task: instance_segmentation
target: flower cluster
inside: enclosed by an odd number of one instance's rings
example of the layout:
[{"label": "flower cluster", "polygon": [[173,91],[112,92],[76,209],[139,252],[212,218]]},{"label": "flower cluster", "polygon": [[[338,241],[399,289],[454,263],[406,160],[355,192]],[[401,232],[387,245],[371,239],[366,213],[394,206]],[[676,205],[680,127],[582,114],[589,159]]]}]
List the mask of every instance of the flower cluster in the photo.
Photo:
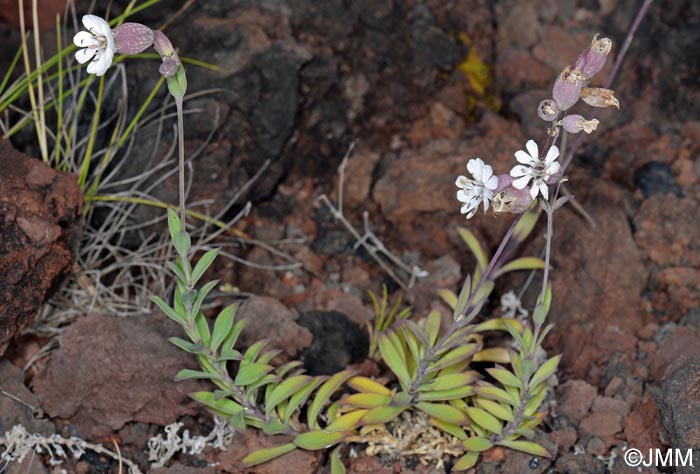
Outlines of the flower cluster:
[{"label": "flower cluster", "polygon": [[598,39],[597,34],[588,48],[581,53],[574,65],[567,66],[556,78],[552,91],[552,99],[545,100],[540,103],[538,109],[538,116],[546,121],[554,123],[550,133],[557,135],[560,126],[569,133],[578,133],[582,131],[589,134],[596,130],[599,122],[596,118],[588,120],[577,114],[567,115],[567,111],[581,99],[587,104],[594,107],[619,107],[619,103],[612,90],[601,88],[588,87],[593,76],[599,73],[603,68],[612,47],[612,41],[607,38]]},{"label": "flower cluster", "polygon": [[87,67],[88,73],[103,76],[112,63],[115,54],[123,54],[132,55],[141,53],[152,46],[160,54],[162,61],[160,72],[164,77],[169,78],[175,76],[181,68],[181,63],[171,43],[161,31],[153,30],[142,24],[129,22],[120,25],[114,29],[103,19],[94,15],[84,15],[81,21],[88,31],[78,32],[73,39],[74,44],[80,48],[75,54],[76,60],[81,64],[90,62]]}]

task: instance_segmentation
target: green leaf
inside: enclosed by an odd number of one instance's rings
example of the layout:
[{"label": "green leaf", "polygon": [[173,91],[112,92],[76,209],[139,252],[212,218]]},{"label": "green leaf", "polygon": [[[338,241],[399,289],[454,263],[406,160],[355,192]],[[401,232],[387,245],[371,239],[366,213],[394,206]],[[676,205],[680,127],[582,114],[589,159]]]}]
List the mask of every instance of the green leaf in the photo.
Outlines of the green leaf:
[{"label": "green leaf", "polygon": [[449,307],[453,310],[456,308],[458,301],[458,297],[455,293],[450,290],[444,289],[439,289],[437,292],[438,294]]},{"label": "green leaf", "polygon": [[353,430],[359,426],[360,421],[364,415],[368,413],[369,409],[357,409],[349,412],[337,418],[331,423],[323,429],[329,432]]},{"label": "green leaf", "polygon": [[457,302],[453,310],[453,318],[455,321],[459,319],[467,309],[466,307],[470,297],[472,289],[472,283],[471,276],[467,275],[463,284],[463,286],[458,296]]},{"label": "green leaf", "polygon": [[219,249],[213,249],[208,251],[203,255],[195,266],[192,272],[191,279],[191,284],[196,285],[199,280],[207,270],[213,262],[217,255]]},{"label": "green leaf", "polygon": [[261,364],[253,363],[239,369],[234,380],[234,385],[241,386],[249,385],[259,380],[274,368],[266,364]]},{"label": "green leaf", "polygon": [[477,344],[472,343],[470,344],[465,344],[452,350],[435,362],[429,365],[426,374],[429,374],[440,370],[451,365],[466,359],[472,356],[478,348]]},{"label": "green leaf", "polygon": [[303,387],[289,398],[285,412],[284,420],[286,424],[292,415],[298,408],[304,404],[314,390],[322,383],[326,380],[326,377],[314,377],[314,379],[307,385]]},{"label": "green leaf", "polygon": [[288,431],[289,427],[281,422],[280,419],[272,418],[264,425],[262,429],[264,434],[271,435],[281,434]]},{"label": "green leaf", "polygon": [[180,381],[190,379],[218,379],[219,377],[215,374],[188,369],[181,369],[176,375],[174,379],[176,381]]},{"label": "green leaf", "polygon": [[265,411],[267,416],[270,416],[274,409],[279,403],[288,398],[305,386],[311,380],[311,376],[305,375],[297,375],[289,378],[281,382],[271,393],[265,404]]},{"label": "green leaf", "polygon": [[521,322],[516,319],[512,318],[494,318],[483,322],[477,325],[474,330],[476,332],[482,332],[491,330],[506,331],[522,331],[523,326]]},{"label": "green leaf", "polygon": [[529,386],[533,387],[537,385],[545,380],[555,373],[558,365],[561,359],[561,355],[557,355],[547,360],[535,373],[529,382]]},{"label": "green leaf", "polygon": [[204,300],[210,291],[218,284],[219,280],[213,280],[205,284],[198,290],[197,295],[192,306],[192,314],[196,316],[199,312]]},{"label": "green leaf", "polygon": [[484,409],[493,415],[502,420],[512,422],[514,421],[513,411],[508,407],[494,401],[482,398],[476,398],[476,403],[480,408]]},{"label": "green leaf", "polygon": [[344,465],[341,460],[340,457],[339,449],[334,449],[331,454],[330,458],[331,474],[345,474],[346,470]]},{"label": "green leaf", "polygon": [[172,209],[168,207],[167,214],[167,218],[169,231],[172,243],[174,243],[181,229],[181,222],[176,212]]},{"label": "green leaf", "polygon": [[362,417],[361,424],[364,425],[370,425],[387,423],[395,418],[408,408],[408,406],[383,406],[372,409]]},{"label": "green leaf", "polygon": [[232,328],[237,306],[234,304],[228,306],[221,311],[215,320],[210,347],[212,351],[216,352],[221,344],[229,334]]},{"label": "green leaf", "polygon": [[502,367],[498,366],[493,368],[486,369],[488,373],[502,384],[504,385],[511,386],[522,389],[524,386],[523,382],[519,379],[512,373],[508,370]]},{"label": "green leaf", "polygon": [[482,452],[490,449],[493,445],[487,438],[479,437],[470,437],[462,443],[464,447],[467,451],[474,452]]},{"label": "green leaf", "polygon": [[204,345],[208,346],[210,345],[211,337],[209,326],[207,320],[200,311],[196,316],[194,321],[195,323],[195,327]]},{"label": "green leaf", "polygon": [[246,320],[242,320],[236,321],[231,330],[225,339],[221,347],[222,348],[222,352],[233,348],[238,338],[246,323]]},{"label": "green leaf", "polygon": [[445,422],[457,425],[462,425],[467,423],[467,419],[463,412],[452,406],[439,403],[417,402],[416,407],[429,415]]},{"label": "green leaf", "polygon": [[476,424],[489,431],[500,435],[502,431],[502,425],[500,421],[488,412],[480,408],[474,407],[467,407],[466,411],[472,421]]},{"label": "green leaf", "polygon": [[244,360],[247,362],[254,362],[262,351],[264,347],[270,342],[266,339],[262,340],[258,341],[251,345],[246,351],[244,355]]},{"label": "green leaf", "polygon": [[177,278],[178,280],[184,284],[188,283],[187,282],[187,279],[180,266],[175,263],[171,262],[167,262],[166,264],[168,267],[173,273]]},{"label": "green leaf", "polygon": [[216,394],[214,393],[204,391],[201,391],[190,394],[190,397],[207,406],[227,415],[233,415],[244,412],[243,406],[227,398],[223,398],[217,399]]},{"label": "green leaf", "polygon": [[465,398],[474,394],[474,390],[472,386],[463,386],[447,390],[433,391],[419,393],[418,401],[446,401]]},{"label": "green leaf", "polygon": [[433,310],[428,314],[425,324],[425,331],[430,348],[432,348],[435,344],[437,342],[440,330],[441,320],[441,315],[437,310]]},{"label": "green leaf", "polygon": [[509,352],[506,348],[500,347],[491,347],[480,351],[475,354],[472,359],[475,362],[485,362],[506,363],[510,362],[509,356]]},{"label": "green leaf", "polygon": [[177,337],[172,337],[167,340],[186,352],[194,354],[200,354],[204,348],[201,344],[194,344]]},{"label": "green leaf", "polygon": [[328,378],[319,389],[308,410],[307,419],[309,427],[315,430],[319,429],[318,421],[317,420],[322,408],[328,403],[331,395],[337,390],[350,378],[355,375],[356,372],[351,370],[344,370]]},{"label": "green leaf", "polygon": [[219,356],[216,360],[219,362],[231,360],[242,360],[243,356],[240,352],[234,349],[229,349],[231,350],[225,350],[221,352]]},{"label": "green leaf", "polygon": [[494,279],[504,274],[512,271],[529,270],[540,270],[545,268],[545,261],[536,257],[522,257],[513,260],[502,266],[498,271],[494,273]]},{"label": "green leaf", "polygon": [[435,418],[431,418],[429,422],[441,430],[452,435],[461,440],[468,438],[466,432],[460,426],[453,424],[444,422],[444,421]]},{"label": "green leaf", "polygon": [[300,434],[294,438],[293,442],[296,446],[306,450],[318,450],[327,448],[343,441],[347,436],[347,432],[334,432],[330,433],[320,430],[315,431],[311,431]]},{"label": "green leaf", "polygon": [[483,272],[487,266],[488,258],[486,254],[475,235],[467,229],[462,227],[457,228],[459,234],[474,255],[477,261],[478,268]]},{"label": "green leaf", "polygon": [[522,214],[522,215],[514,230],[513,238],[516,243],[522,243],[527,238],[534,228],[541,211],[539,207],[532,207]]},{"label": "green leaf", "polygon": [[525,416],[530,416],[535,413],[540,406],[545,397],[547,393],[547,388],[546,383],[542,383],[541,385],[537,387],[533,394],[531,392],[531,398],[527,403],[523,411]]},{"label": "green leaf", "polygon": [[479,395],[486,398],[498,401],[502,401],[509,404],[514,406],[519,405],[519,401],[514,398],[511,394],[500,388],[494,386],[485,382],[481,382],[475,389],[475,392]]},{"label": "green leaf", "polygon": [[257,450],[247,455],[242,461],[244,465],[248,467],[263,463],[290,452],[297,448],[292,442],[278,446]]},{"label": "green leaf", "polygon": [[150,300],[154,302],[166,315],[178,323],[182,325],[186,325],[186,319],[184,315],[179,314],[171,307],[164,301],[159,297],[155,295],[151,295]]},{"label": "green leaf", "polygon": [[441,391],[454,389],[468,385],[474,381],[474,376],[469,373],[456,373],[453,374],[438,376],[429,383],[421,385],[418,389],[420,392],[429,391]]},{"label": "green leaf", "polygon": [[181,229],[176,236],[173,242],[175,248],[177,252],[180,256],[186,256],[191,248],[191,240],[188,232]]},{"label": "green leaf", "polygon": [[470,452],[463,456],[454,464],[453,469],[456,471],[464,471],[471,468],[475,465],[478,460],[479,456],[479,452]]},{"label": "green leaf", "polygon": [[543,447],[536,443],[530,441],[520,440],[503,440],[498,443],[499,445],[530,454],[535,456],[544,457],[551,457],[551,454]]},{"label": "green leaf", "polygon": [[378,333],[378,346],[382,359],[397,377],[405,390],[411,382],[411,380],[403,354],[399,353],[394,345],[385,333]]}]

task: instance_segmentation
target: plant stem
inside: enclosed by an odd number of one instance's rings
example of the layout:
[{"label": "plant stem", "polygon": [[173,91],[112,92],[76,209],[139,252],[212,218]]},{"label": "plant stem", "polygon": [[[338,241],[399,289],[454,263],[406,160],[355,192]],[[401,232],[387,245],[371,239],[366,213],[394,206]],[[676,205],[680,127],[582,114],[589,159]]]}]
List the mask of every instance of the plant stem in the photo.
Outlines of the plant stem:
[{"label": "plant stem", "polygon": [[177,126],[178,132],[179,177],[179,206],[180,218],[182,225],[182,229],[186,230],[186,219],[185,196],[185,178],[184,143],[183,109],[182,99],[175,98],[176,103],[178,124]]}]

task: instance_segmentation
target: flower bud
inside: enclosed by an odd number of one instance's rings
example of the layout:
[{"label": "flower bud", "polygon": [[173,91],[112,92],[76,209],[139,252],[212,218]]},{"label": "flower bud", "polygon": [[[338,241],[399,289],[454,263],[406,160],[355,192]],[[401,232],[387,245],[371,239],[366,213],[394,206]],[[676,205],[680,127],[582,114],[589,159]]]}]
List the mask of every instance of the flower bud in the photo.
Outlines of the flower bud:
[{"label": "flower bud", "polygon": [[167,57],[171,57],[176,53],[170,41],[165,34],[158,30],[153,30],[153,44],[154,48],[162,58]]},{"label": "flower bud", "polygon": [[562,119],[561,124],[562,126],[567,132],[575,134],[583,130],[585,133],[589,134],[596,130],[599,123],[598,119],[587,120],[580,115],[568,115]]},{"label": "flower bud", "polygon": [[580,70],[576,69],[569,65],[557,78],[553,87],[553,97],[558,107],[562,111],[566,111],[578,101],[581,95],[581,91],[586,81]]},{"label": "flower bud", "polygon": [[509,175],[511,174],[504,174],[496,176],[498,180],[498,184],[494,192],[494,193],[498,193],[503,190],[507,187],[511,186],[512,182],[513,182],[514,178]]},{"label": "flower bud", "polygon": [[132,55],[141,53],[148,48],[153,45],[154,37],[153,31],[144,25],[137,23],[133,23],[127,22],[112,30],[116,47],[116,53]]},{"label": "flower bud", "polygon": [[596,35],[593,40],[589,48],[580,55],[576,62],[575,67],[582,71],[585,76],[591,77],[601,71],[604,66],[606,59],[612,48],[612,41],[608,38],[598,39],[598,35]]},{"label": "flower bud", "polygon": [[527,210],[533,204],[533,199],[530,192],[530,188],[526,187],[522,190],[514,188],[511,184],[496,194],[495,195],[492,200],[493,212],[497,215],[506,212],[519,214]]},{"label": "flower bud", "polygon": [[605,108],[613,106],[619,109],[619,102],[614,95],[614,91],[602,88],[594,88],[584,87],[581,92],[581,97],[585,103],[594,107],[598,107]]},{"label": "flower bud", "polygon": [[555,101],[551,99],[547,99],[540,102],[539,106],[537,111],[540,118],[546,121],[550,122],[555,120],[559,115],[560,111]]},{"label": "flower bud", "polygon": [[173,76],[178,72],[179,63],[172,58],[167,57],[163,59],[163,60],[159,68],[159,72],[163,77],[168,78]]}]

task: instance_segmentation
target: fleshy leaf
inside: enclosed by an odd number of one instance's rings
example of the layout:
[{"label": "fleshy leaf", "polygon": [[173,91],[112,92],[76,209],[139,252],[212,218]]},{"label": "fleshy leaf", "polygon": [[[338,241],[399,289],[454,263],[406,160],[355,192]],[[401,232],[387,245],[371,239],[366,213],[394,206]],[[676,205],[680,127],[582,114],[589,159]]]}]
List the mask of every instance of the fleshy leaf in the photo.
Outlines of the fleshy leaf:
[{"label": "fleshy leaf", "polygon": [[381,406],[389,406],[392,397],[388,395],[382,395],[374,393],[355,393],[341,399],[341,404],[352,406],[358,408],[367,408],[369,409]]},{"label": "fleshy leaf", "polygon": [[317,420],[322,408],[327,404],[332,394],[350,378],[356,373],[350,370],[345,370],[335,374],[325,381],[319,389],[308,410],[308,424],[311,429],[318,429],[319,427]]},{"label": "fleshy leaf", "polygon": [[257,450],[247,455],[242,461],[244,465],[249,467],[255,465],[271,460],[294,450],[296,447],[292,442],[278,446]]},{"label": "fleshy leaf", "polygon": [[265,411],[267,416],[270,416],[274,409],[279,403],[288,398],[305,386],[311,379],[311,376],[303,375],[296,376],[293,376],[283,381],[274,388],[271,393],[265,404]]},{"label": "fleshy leaf", "polygon": [[249,385],[259,380],[273,369],[270,365],[264,364],[253,363],[239,369],[239,370],[234,380],[234,385],[241,386]]},{"label": "fleshy leaf", "polygon": [[392,420],[409,407],[405,406],[384,406],[382,407],[378,407],[371,410],[362,417],[361,424],[365,425],[378,424],[382,424]]},{"label": "fleshy leaf", "polygon": [[536,443],[530,441],[522,440],[501,440],[498,444],[509,448],[530,454],[535,456],[546,457],[551,457],[551,454],[543,447]]},{"label": "fleshy leaf", "polygon": [[438,403],[420,402],[416,404],[417,408],[425,412],[425,413],[438,419],[455,425],[462,425],[467,423],[467,417],[459,410],[449,405]]},{"label": "fleshy leaf", "polygon": [[479,437],[470,437],[462,443],[464,447],[467,451],[474,452],[481,452],[490,449],[493,445],[487,438]]},{"label": "fleshy leaf", "polygon": [[334,432],[330,433],[320,430],[315,431],[311,431],[300,434],[295,437],[293,441],[294,445],[306,450],[318,450],[327,448],[341,442],[347,436],[347,432]]},{"label": "fleshy leaf", "polygon": [[359,392],[372,393],[390,396],[392,392],[387,388],[379,383],[366,377],[360,376],[355,376],[348,380],[347,383],[348,385]]},{"label": "fleshy leaf", "polygon": [[229,305],[220,312],[215,321],[210,347],[213,351],[217,351],[222,342],[224,341],[231,331],[233,325],[236,309],[236,305]]},{"label": "fleshy leaf", "polygon": [[334,421],[324,428],[324,431],[332,432],[337,431],[346,431],[354,429],[359,425],[361,418],[370,411],[367,409],[358,409],[347,413],[335,419]]},{"label": "fleshy leaf", "polygon": [[459,226],[458,231],[460,236],[464,241],[474,255],[477,261],[478,268],[483,272],[487,266],[488,258],[481,245],[476,237],[472,232],[465,228]]},{"label": "fleshy leaf", "polygon": [[378,347],[383,360],[397,377],[405,389],[410,383],[410,376],[403,355],[398,352],[396,348],[387,335],[383,333],[378,333]]},{"label": "fleshy leaf", "polygon": [[561,355],[557,355],[547,360],[535,373],[532,377],[529,382],[529,386],[533,387],[537,385],[541,382],[545,380],[550,376],[555,373],[561,358]]},{"label": "fleshy leaf", "polygon": [[454,464],[453,469],[457,471],[463,471],[471,468],[475,465],[478,460],[479,456],[479,452],[470,452],[463,456]]},{"label": "fleshy leaf", "polygon": [[488,431],[498,434],[502,433],[502,425],[500,421],[488,412],[480,408],[474,407],[468,407],[466,411],[472,421]]},{"label": "fleshy leaf", "polygon": [[208,251],[203,255],[195,266],[192,272],[191,279],[192,286],[196,284],[210,266],[216,257],[219,249],[213,249]]}]

